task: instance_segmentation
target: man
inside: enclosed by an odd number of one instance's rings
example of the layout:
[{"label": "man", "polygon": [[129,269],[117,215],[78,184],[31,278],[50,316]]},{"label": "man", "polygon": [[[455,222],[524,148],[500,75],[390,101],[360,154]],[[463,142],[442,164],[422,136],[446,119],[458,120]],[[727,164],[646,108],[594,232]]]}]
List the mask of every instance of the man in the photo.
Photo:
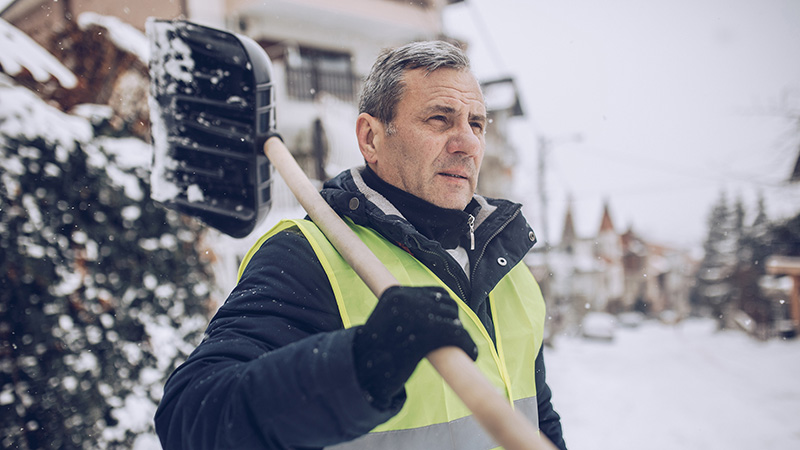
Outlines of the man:
[{"label": "man", "polygon": [[541,350],[544,306],[538,287],[521,260],[536,240],[518,204],[476,196],[475,189],[484,151],[487,120],[483,96],[464,52],[442,41],[410,44],[381,54],[365,81],[356,124],[357,139],[367,165],[344,172],[324,185],[322,195],[405,286],[390,288],[376,300],[310,221],[285,221],[257,242],[242,264],[239,283],[212,320],[203,342],[167,383],[156,417],[156,428],[165,449],[358,448],[490,448],[495,446],[422,359],[428,352],[444,346],[460,346],[498,387],[559,447],[564,449],[559,415],[552,409]]}]

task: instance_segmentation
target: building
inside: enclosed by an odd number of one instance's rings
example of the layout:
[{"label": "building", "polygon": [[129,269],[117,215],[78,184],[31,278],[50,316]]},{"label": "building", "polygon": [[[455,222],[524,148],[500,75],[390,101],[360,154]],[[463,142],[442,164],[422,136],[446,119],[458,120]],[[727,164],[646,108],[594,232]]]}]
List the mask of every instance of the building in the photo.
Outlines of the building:
[{"label": "building", "polygon": [[518,162],[518,151],[510,141],[509,126],[513,118],[524,116],[518,90],[512,77],[504,77],[498,79],[481,81],[485,98],[490,125],[487,129],[486,136],[486,148],[477,189],[484,196],[496,198],[507,198],[513,190],[514,172]]},{"label": "building", "polygon": [[565,301],[578,309],[605,311],[617,309],[615,305],[619,304],[623,295],[624,277],[622,262],[622,243],[621,238],[614,229],[608,205],[606,203],[597,233],[590,237],[579,237],[575,230],[572,207],[568,206],[566,213],[563,230],[560,242],[549,251],[550,255],[552,277],[551,296]]},{"label": "building", "polygon": [[620,311],[638,311],[653,315],[669,311],[678,317],[686,317],[689,313],[688,300],[695,264],[686,251],[648,242],[630,229],[622,234],[623,261],[625,286],[622,298],[618,307]]},{"label": "building", "polygon": [[[794,336],[800,334],[800,256],[773,255],[766,261],[767,275],[761,279],[761,287],[767,294],[782,299],[775,303],[777,322],[775,326],[779,334]],[[800,154],[790,174],[788,181],[795,184],[800,183]],[[788,314],[785,310],[784,303],[788,303]],[[788,315],[788,319],[782,318]]]},{"label": "building", "polygon": [[614,226],[609,203],[605,202],[596,234],[589,236],[579,236],[576,232],[571,204],[567,209],[560,242],[549,249],[536,249],[526,257],[526,262],[537,277],[545,292],[554,327],[559,328],[575,324],[589,311],[608,312],[614,314],[637,311],[652,317],[673,318],[687,316],[689,311],[688,300],[694,264],[686,251],[648,242],[631,229],[621,233]]}]

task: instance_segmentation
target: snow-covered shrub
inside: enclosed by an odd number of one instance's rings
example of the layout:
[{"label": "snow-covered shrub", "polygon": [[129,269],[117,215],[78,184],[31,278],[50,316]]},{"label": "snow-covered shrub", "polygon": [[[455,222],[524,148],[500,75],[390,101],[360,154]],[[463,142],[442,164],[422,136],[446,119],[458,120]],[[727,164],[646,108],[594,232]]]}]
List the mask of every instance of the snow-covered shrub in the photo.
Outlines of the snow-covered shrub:
[{"label": "snow-covered shrub", "polygon": [[91,124],[84,119],[66,114],[44,103],[26,89],[6,83],[0,86],[0,321],[0,445],[4,448],[34,449],[43,448],[81,449],[134,448],[153,443],[152,418],[167,375],[182,361],[198,341],[207,322],[208,294],[213,284],[206,255],[197,248],[200,225],[154,204],[149,198],[147,164],[150,158],[150,147],[138,139],[97,138]]}]

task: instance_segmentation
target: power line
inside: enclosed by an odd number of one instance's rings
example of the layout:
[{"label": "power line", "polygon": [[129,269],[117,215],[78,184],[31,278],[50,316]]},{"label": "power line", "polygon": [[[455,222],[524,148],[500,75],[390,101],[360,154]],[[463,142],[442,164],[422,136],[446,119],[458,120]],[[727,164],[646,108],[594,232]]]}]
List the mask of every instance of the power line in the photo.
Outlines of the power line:
[{"label": "power line", "polygon": [[737,171],[723,171],[716,167],[712,167],[705,164],[701,166],[687,166],[668,161],[646,157],[640,154],[636,155],[620,152],[614,152],[593,148],[590,153],[586,147],[581,147],[576,150],[582,152],[588,156],[601,159],[606,162],[613,162],[630,166],[639,169],[644,169],[662,172],[668,175],[699,179],[705,181],[713,181],[727,183],[733,182],[755,184],[764,187],[780,187],[782,183],[780,180],[774,180],[767,178],[762,174],[756,174]]},{"label": "power line", "polygon": [[487,47],[491,57],[496,65],[502,73],[506,73],[507,67],[504,63],[502,56],[496,43],[492,36],[486,23],[483,18],[483,15],[479,13],[477,6],[474,1],[467,2],[467,8],[478,31],[481,36],[484,43]]}]

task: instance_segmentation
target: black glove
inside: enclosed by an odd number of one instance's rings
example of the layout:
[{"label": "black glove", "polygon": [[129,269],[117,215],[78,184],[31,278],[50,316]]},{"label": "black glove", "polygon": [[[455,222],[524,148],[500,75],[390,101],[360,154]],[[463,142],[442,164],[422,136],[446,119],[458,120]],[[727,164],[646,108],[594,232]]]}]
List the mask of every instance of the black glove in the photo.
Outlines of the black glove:
[{"label": "black glove", "polygon": [[364,325],[358,327],[353,343],[353,352],[357,377],[361,387],[369,394],[369,401],[378,408],[385,409],[389,407],[393,397],[399,393],[419,362],[430,352],[443,346],[457,346],[464,350],[473,360],[477,359],[477,347],[458,319],[458,307],[445,289],[438,287],[409,287],[395,286],[386,290]]}]

